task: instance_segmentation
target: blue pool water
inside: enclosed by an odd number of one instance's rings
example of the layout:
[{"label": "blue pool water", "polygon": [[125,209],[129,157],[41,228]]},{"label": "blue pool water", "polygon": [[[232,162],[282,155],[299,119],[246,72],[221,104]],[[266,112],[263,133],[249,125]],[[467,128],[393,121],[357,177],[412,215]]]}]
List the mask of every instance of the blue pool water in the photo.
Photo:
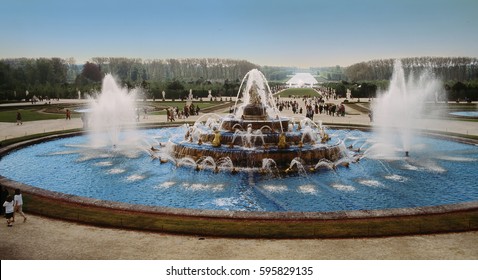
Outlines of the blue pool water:
[{"label": "blue pool water", "polygon": [[[159,160],[153,160],[145,149],[102,148],[92,148],[88,146],[89,137],[77,136],[37,144],[9,153],[0,159],[1,175],[14,180],[48,190],[111,201],[116,201],[134,204],[183,208],[249,211],[327,211],[377,209],[428,206],[474,201],[478,200],[478,146],[421,136],[415,138],[410,157],[397,156],[378,159],[365,156],[359,162],[350,164],[350,168],[341,167],[336,170],[321,170],[315,173],[273,176],[259,174],[255,172],[243,172],[233,175],[229,172],[196,171],[192,168],[178,167],[170,162],[161,164]],[[365,155],[372,133],[352,130],[328,130],[334,139],[345,139],[345,145],[361,145]],[[164,128],[140,131],[142,137],[165,143],[172,135],[183,135],[183,128]]]},{"label": "blue pool water", "polygon": [[449,114],[457,116],[466,117],[478,118],[478,111],[461,111],[457,112],[452,112]]}]

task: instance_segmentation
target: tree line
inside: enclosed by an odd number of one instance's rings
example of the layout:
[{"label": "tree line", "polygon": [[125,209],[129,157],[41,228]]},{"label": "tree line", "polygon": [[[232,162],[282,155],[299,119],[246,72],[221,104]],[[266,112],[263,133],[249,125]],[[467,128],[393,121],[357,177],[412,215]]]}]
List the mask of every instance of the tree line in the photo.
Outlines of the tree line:
[{"label": "tree line", "polygon": [[[478,100],[478,59],[467,57],[414,57],[400,59],[406,76],[413,75],[418,75],[424,71],[429,70],[439,79],[443,81],[448,100]],[[384,90],[387,88],[392,75],[395,59],[381,59],[366,62],[362,62],[351,65],[345,69],[345,75],[346,79],[341,82],[342,86],[351,89],[353,97],[364,98],[375,97],[378,90]]]},{"label": "tree line", "polygon": [[[108,73],[113,74],[122,85],[130,88],[139,87],[144,89],[146,97],[160,97],[163,91],[170,91],[179,98],[191,89],[195,90],[195,95],[208,96],[210,89],[215,96],[222,95],[231,95],[234,90],[239,87],[240,82],[247,72],[260,66],[244,60],[222,59],[218,58],[160,59],[146,60],[131,58],[96,57],[82,65],[77,65],[73,59],[49,58],[30,59],[26,58],[0,59],[0,100],[29,99],[33,95],[56,98],[77,98],[78,92],[85,93],[91,93],[100,91],[102,78]],[[27,97],[27,90],[31,95]]]},{"label": "tree line", "polygon": [[[402,65],[407,76],[411,73],[419,73],[427,69],[431,69],[438,78],[444,81],[468,81],[478,79],[478,58],[462,57],[414,57],[412,58],[405,58],[401,59]],[[347,80],[353,82],[358,81],[389,80],[392,76],[395,59],[381,59],[366,62],[362,62],[351,65],[345,69],[345,73]]]},{"label": "tree line", "polygon": [[[60,97],[60,94],[66,91],[69,85],[67,81],[74,79],[78,71],[73,59],[49,58],[27,59],[29,58],[16,58],[14,59],[4,59],[0,60],[0,100],[17,100],[29,98],[37,93],[41,93],[45,96],[54,97]],[[32,92],[30,96],[28,92]]]},{"label": "tree line", "polygon": [[[54,98],[78,98],[78,91],[84,94],[92,94],[101,90],[101,81],[106,73],[112,73],[122,85],[129,88],[141,87],[146,98],[161,98],[164,90],[169,98],[183,98],[192,90],[197,97],[207,97],[210,91],[213,96],[231,96],[235,95],[245,74],[252,69],[257,68],[261,70],[272,85],[284,81],[298,69],[291,67],[280,67],[262,66],[243,60],[211,58],[167,59],[147,59],[108,57],[95,57],[83,65],[76,64],[74,59],[48,58],[32,59],[28,58],[0,59],[0,100],[13,100],[30,99],[33,95]],[[449,99],[467,99],[478,100],[478,59],[465,57],[418,57],[401,59],[406,75],[420,73],[426,69],[431,69],[436,76],[443,81]],[[354,96],[362,98],[375,97],[377,91],[386,89],[393,72],[394,59],[381,59],[357,63],[345,68],[338,67],[311,69],[322,75],[326,73],[329,81],[342,79],[342,82],[331,83],[326,87],[335,88],[341,94],[349,88]]]},{"label": "tree line", "polygon": [[230,80],[243,77],[249,70],[260,67],[245,60],[239,60],[215,58],[197,58],[175,59],[152,59],[144,60],[135,58],[95,57],[91,61],[99,66],[103,73],[114,73],[119,79],[134,82],[146,80],[154,82],[172,80],[195,80],[200,78],[212,81],[229,79]]}]

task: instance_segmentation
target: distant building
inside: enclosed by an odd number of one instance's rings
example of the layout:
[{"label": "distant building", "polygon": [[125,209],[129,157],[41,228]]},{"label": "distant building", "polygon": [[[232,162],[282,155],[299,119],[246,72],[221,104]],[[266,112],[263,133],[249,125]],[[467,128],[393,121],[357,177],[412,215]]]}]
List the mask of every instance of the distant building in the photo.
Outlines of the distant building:
[{"label": "distant building", "polygon": [[312,87],[316,84],[318,84],[318,81],[309,73],[296,73],[293,77],[286,82],[287,86],[290,88],[302,88],[307,87],[311,88]]}]

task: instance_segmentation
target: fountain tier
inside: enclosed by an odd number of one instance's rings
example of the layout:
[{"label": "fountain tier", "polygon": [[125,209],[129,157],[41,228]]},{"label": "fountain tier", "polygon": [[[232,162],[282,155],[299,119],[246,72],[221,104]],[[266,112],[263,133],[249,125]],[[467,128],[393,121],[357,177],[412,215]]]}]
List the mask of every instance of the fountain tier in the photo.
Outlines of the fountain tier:
[{"label": "fountain tier", "polygon": [[323,128],[307,118],[295,125],[289,118],[280,117],[265,77],[257,70],[251,70],[242,81],[238,94],[237,99],[243,99],[244,103],[235,105],[235,113],[227,116],[214,119],[212,115],[204,124],[199,120],[192,126],[188,128],[184,139],[172,139],[174,155],[178,159],[187,158],[197,162],[206,157],[211,158],[216,162],[225,161],[232,163],[231,168],[263,168],[263,159],[272,160],[279,169],[293,167],[298,168],[298,164],[311,168],[324,159],[333,162],[342,158],[343,145],[339,142],[333,145],[325,143],[330,139]]},{"label": "fountain tier", "polygon": [[298,158],[302,160],[301,164],[306,165],[311,167],[316,165],[319,161],[325,159],[334,162],[340,159],[341,149],[340,145],[328,146],[299,148],[295,147],[283,149],[276,148],[262,149],[246,149],[242,147],[234,148],[222,147],[214,149],[207,145],[198,146],[194,144],[182,143],[175,145],[174,151],[175,156],[179,158],[190,157],[196,162],[205,157],[212,157],[217,163],[222,159],[229,158],[232,162],[234,167],[259,168],[263,168],[263,159],[269,159],[274,161],[279,168],[286,168],[290,167],[292,162]]}]

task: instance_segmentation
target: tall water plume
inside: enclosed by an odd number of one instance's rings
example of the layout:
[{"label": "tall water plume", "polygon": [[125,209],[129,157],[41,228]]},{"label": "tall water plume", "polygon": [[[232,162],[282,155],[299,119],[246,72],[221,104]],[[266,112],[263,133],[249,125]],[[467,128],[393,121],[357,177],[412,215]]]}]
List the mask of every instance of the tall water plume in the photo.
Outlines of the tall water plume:
[{"label": "tall water plume", "polygon": [[381,148],[377,150],[384,155],[389,155],[394,153],[397,149],[406,152],[413,150],[413,130],[420,129],[419,122],[422,117],[423,104],[428,100],[435,100],[435,97],[443,91],[442,82],[435,78],[431,69],[416,73],[411,72],[407,79],[405,76],[405,72],[400,60],[395,60],[392,77],[390,81],[389,89],[381,94],[373,105],[373,111],[374,127],[378,136],[378,142]]},{"label": "tall water plume", "polygon": [[[272,118],[275,118],[279,111],[277,109],[270,89],[267,80],[263,74],[263,73],[256,69],[252,69],[246,74],[241,83],[238,93],[235,108],[236,108],[235,115],[239,119],[242,115],[244,107],[251,102],[251,89],[255,88],[259,102],[265,109],[268,116]],[[238,105],[238,100],[242,97],[242,105]]]},{"label": "tall water plume", "polygon": [[[119,139],[121,128],[126,124],[130,125],[134,128],[137,115],[135,108],[135,90],[130,92],[125,88],[121,88],[116,82],[112,75],[108,74],[103,79],[101,92],[96,99],[91,102],[90,112],[88,119],[89,126],[91,129],[90,137],[92,146],[105,146],[109,145],[114,146],[124,143],[124,139]],[[131,129],[126,135],[125,138],[132,135]]]}]

